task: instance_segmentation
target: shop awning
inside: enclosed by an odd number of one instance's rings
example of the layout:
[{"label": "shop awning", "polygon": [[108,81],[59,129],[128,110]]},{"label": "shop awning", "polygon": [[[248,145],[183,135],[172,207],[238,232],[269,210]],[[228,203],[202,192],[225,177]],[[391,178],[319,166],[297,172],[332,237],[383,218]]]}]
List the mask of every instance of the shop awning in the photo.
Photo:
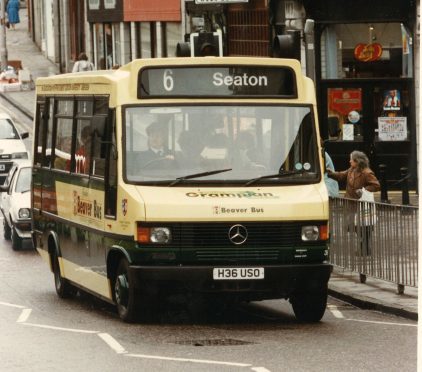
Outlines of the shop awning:
[{"label": "shop awning", "polygon": [[180,0],[124,0],[124,21],[142,21],[146,22],[153,21],[181,22],[181,11]]}]

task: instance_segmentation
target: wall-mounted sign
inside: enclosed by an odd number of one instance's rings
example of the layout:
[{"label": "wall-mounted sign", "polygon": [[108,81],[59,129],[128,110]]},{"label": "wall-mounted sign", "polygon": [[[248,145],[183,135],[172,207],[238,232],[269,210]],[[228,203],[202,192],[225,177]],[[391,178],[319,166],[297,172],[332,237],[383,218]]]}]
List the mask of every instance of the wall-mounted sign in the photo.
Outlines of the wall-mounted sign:
[{"label": "wall-mounted sign", "polygon": [[339,113],[343,115],[348,115],[352,111],[361,111],[362,107],[362,100],[361,89],[329,89],[329,109],[335,112]]},{"label": "wall-mounted sign", "polygon": [[377,60],[380,59],[383,51],[382,46],[378,43],[376,43],[368,44],[361,43],[357,45],[356,46],[354,50],[354,55],[357,60],[364,62],[372,62]]},{"label": "wall-mounted sign", "polygon": [[407,140],[407,117],[378,117],[378,135],[380,141],[402,141]]},{"label": "wall-mounted sign", "polygon": [[343,136],[343,140],[346,141],[353,141],[354,139],[354,125],[352,124],[343,124],[342,130]]}]

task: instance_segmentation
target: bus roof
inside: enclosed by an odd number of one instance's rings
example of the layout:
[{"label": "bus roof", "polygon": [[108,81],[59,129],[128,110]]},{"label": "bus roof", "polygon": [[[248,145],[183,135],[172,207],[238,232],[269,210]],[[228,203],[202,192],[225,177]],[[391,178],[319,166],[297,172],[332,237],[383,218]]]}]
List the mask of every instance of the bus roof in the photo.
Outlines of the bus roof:
[{"label": "bus roof", "polygon": [[[169,58],[137,59],[115,70],[102,70],[56,75],[48,77],[38,78],[36,82],[37,95],[82,95],[86,94],[99,95],[110,95],[110,105],[114,106],[123,103],[134,103],[143,98],[153,98],[157,99],[164,98],[186,98],[182,95],[178,96],[167,94],[160,96],[161,92],[167,93],[165,88],[153,96],[148,97],[139,93],[141,76],[140,72],[149,69],[166,71],[173,68],[186,78],[186,82],[176,85],[180,87],[187,84],[187,79],[192,76],[188,83],[198,81],[197,76],[193,73],[202,74],[209,70],[215,73],[220,68],[240,68],[241,71],[259,69],[265,71],[281,69],[289,70],[294,78],[294,95],[277,95],[267,94],[260,98],[277,99],[289,99],[290,103],[304,102],[315,103],[315,94],[312,81],[303,75],[300,62],[292,59],[265,58],[253,57],[188,57],[184,58]],[[237,99],[233,94],[229,97],[226,93],[229,89],[225,89],[223,96],[215,95],[206,96],[200,94],[189,97],[194,99],[213,98],[226,98]],[[222,74],[219,83],[233,82],[233,77],[226,77]],[[249,98],[256,99],[260,94],[249,97],[249,93],[241,94],[242,99]],[[269,81],[273,80],[272,87],[276,86],[277,81],[271,77],[280,75],[268,74]],[[245,78],[238,77],[240,84]],[[250,87],[246,92],[251,92]]]}]

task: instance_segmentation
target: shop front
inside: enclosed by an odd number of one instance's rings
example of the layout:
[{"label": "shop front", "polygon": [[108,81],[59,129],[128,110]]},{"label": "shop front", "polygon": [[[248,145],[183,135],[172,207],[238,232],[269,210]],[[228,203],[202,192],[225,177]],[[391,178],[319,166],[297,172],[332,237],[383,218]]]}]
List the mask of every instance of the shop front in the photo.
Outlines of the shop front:
[{"label": "shop front", "polygon": [[386,177],[391,189],[401,187],[399,182],[405,172],[409,172],[412,188],[417,185],[416,112],[413,41],[415,33],[416,13],[415,4],[411,1],[406,1],[396,4],[375,0],[369,4],[360,0],[353,2],[323,1],[304,1],[307,17],[315,19],[316,85],[317,89],[321,130],[327,152],[331,155],[337,170],[343,170],[349,167],[349,155],[352,150],[364,151],[369,157],[372,169],[379,175],[379,165],[386,165]]}]

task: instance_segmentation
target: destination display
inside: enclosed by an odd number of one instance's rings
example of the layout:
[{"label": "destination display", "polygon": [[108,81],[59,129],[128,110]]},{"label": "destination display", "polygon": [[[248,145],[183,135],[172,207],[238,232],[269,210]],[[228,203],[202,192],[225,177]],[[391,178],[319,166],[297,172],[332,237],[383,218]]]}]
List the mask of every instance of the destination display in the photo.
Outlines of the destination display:
[{"label": "destination display", "polygon": [[158,68],[153,67],[140,70],[138,78],[138,98],[181,97],[227,97],[231,96],[254,97],[261,97],[296,98],[297,94],[295,74],[293,69],[286,67],[238,66],[198,66],[182,67],[176,66],[172,67]]}]

